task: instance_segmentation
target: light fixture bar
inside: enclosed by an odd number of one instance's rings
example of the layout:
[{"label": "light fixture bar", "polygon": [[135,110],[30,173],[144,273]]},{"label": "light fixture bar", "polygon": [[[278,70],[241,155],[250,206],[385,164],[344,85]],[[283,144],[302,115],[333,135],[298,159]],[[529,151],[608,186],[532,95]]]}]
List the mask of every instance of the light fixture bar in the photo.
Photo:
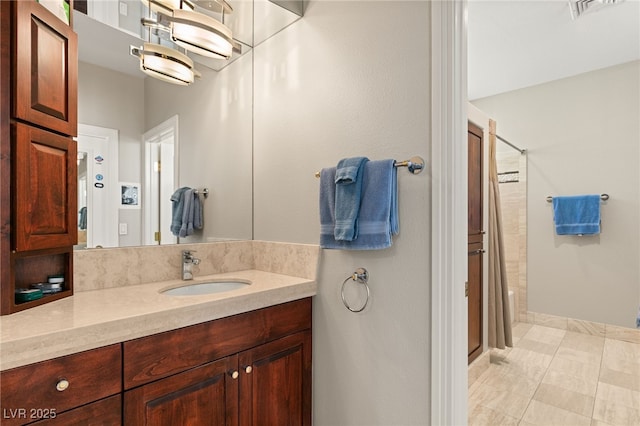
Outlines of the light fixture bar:
[{"label": "light fixture bar", "polygon": [[149,8],[152,12],[159,12],[170,13],[176,9],[194,10],[195,6],[191,0],[141,0],[142,3]]}]

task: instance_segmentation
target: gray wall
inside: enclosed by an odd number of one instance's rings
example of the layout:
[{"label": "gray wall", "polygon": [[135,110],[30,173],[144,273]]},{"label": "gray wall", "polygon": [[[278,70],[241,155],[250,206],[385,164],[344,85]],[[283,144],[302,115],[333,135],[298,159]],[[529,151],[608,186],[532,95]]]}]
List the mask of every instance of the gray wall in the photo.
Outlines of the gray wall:
[{"label": "gray wall", "polygon": [[[119,181],[124,182],[142,182],[141,168],[142,160],[142,152],[140,146],[141,135],[144,131],[144,87],[143,78],[138,78],[87,63],[79,62],[78,91],[78,122],[84,124],[115,129],[119,131]],[[128,223],[128,234],[119,236],[119,246],[136,246],[141,244],[141,210],[121,210],[119,212],[119,223]]]},{"label": "gray wall", "polygon": [[250,51],[217,73],[199,65],[203,77],[188,87],[174,85],[152,78],[145,78],[145,128],[150,129],[177,114],[179,118],[179,181],[181,186],[209,189],[210,194],[203,204],[204,229],[180,241],[185,242],[213,241],[217,239],[252,239],[252,184],[251,180],[252,158],[252,54]]},{"label": "gray wall", "polygon": [[[254,199],[255,239],[317,244],[319,240],[318,185],[314,173],[324,167],[334,166],[342,157],[364,155],[372,159],[394,158],[401,160],[420,154],[430,163],[430,10],[428,2],[334,1],[311,1],[302,20],[255,48]],[[429,423],[430,379],[430,175],[428,170],[420,175],[411,175],[404,169],[399,169],[400,234],[390,249],[369,252],[324,250],[320,264],[317,295],[314,299],[314,425],[423,425]],[[340,284],[360,266],[370,271],[371,302],[361,314],[350,313],[343,305],[340,296]]]},{"label": "gray wall", "polygon": [[[640,296],[640,223],[640,176],[638,167],[640,155],[640,61],[629,63],[472,102],[497,121],[498,134],[528,150],[528,311],[630,327],[634,327]],[[602,205],[602,233],[597,236],[558,236],[554,233],[551,204],[545,201],[546,196],[607,192],[612,198]]]}]

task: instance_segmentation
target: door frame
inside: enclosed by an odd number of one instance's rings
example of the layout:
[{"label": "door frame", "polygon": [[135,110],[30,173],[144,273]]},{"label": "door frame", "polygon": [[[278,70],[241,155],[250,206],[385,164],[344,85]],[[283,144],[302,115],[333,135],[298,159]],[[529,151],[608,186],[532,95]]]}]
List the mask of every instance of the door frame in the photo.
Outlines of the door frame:
[{"label": "door frame", "polygon": [[431,66],[432,187],[431,229],[432,233],[431,262],[432,266],[431,287],[431,424],[467,424],[468,418],[467,409],[467,317],[464,287],[467,276],[467,131],[467,43],[466,0],[444,0],[431,2]]}]

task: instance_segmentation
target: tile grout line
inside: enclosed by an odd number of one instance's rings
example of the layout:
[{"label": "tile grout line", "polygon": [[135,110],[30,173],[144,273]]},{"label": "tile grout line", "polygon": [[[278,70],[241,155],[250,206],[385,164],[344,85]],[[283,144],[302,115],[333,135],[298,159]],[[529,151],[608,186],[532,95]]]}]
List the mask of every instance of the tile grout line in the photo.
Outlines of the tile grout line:
[{"label": "tile grout line", "polygon": [[591,416],[592,423],[593,423],[597,398],[598,389],[600,385],[600,379],[603,368],[606,344],[607,337],[604,337],[601,357],[598,374],[598,379],[596,385],[596,389],[594,395],[594,401],[592,409]]}]

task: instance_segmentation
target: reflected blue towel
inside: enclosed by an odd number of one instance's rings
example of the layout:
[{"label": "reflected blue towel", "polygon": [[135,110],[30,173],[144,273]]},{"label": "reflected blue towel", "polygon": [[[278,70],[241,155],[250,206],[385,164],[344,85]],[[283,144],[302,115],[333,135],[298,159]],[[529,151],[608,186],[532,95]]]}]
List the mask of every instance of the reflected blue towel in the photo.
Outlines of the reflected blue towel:
[{"label": "reflected blue towel", "polygon": [[181,227],[179,233],[179,237],[185,237],[193,234],[193,221],[195,213],[194,206],[195,208],[194,195],[197,197],[193,189],[189,188],[183,194],[184,201],[183,210],[182,222]]},{"label": "reflected blue towel", "polygon": [[564,196],[553,197],[554,220],[557,235],[591,235],[600,233],[600,195],[594,195]]},{"label": "reflected blue towel", "polygon": [[398,234],[399,230],[397,190],[397,174],[393,159],[381,161],[370,161],[365,164],[363,176],[362,200],[358,220],[359,229],[357,238],[352,241],[342,241],[334,239],[335,209],[335,168],[322,169],[320,180],[320,220],[321,224],[320,241],[320,247],[328,249],[364,250],[372,250],[388,248],[392,245],[392,234]]},{"label": "reflected blue towel", "polygon": [[174,193],[171,197],[172,205],[172,219],[170,227],[171,233],[175,236],[179,236],[180,231],[182,224],[183,213],[184,203],[184,192],[191,188],[186,187],[182,187],[177,190]]},{"label": "reflected blue towel", "polygon": [[361,202],[363,179],[363,166],[369,160],[365,157],[354,157],[340,160],[336,168],[335,183],[335,221],[334,236],[336,240],[352,241],[358,237],[358,218]]}]

